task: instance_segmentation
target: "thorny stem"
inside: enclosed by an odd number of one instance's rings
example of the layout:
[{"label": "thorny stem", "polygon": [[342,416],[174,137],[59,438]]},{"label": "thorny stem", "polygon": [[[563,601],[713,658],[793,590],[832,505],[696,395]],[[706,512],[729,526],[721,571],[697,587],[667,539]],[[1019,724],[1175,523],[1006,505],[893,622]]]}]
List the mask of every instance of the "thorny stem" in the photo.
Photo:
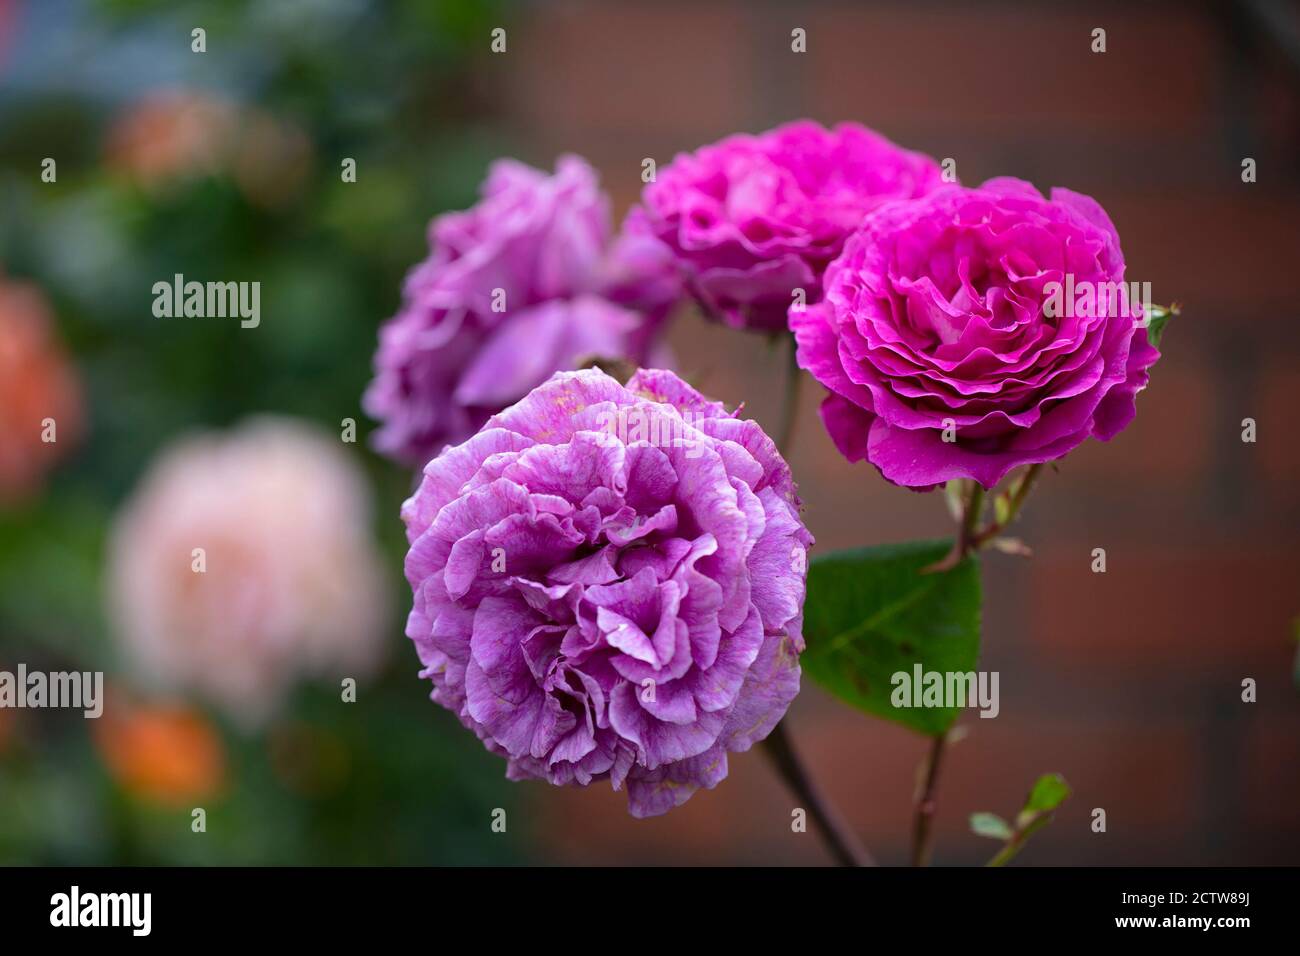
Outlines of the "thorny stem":
[{"label": "thorny stem", "polygon": [[875,866],[875,861],[828,802],[809,774],[793,748],[785,732],[784,723],[779,723],[763,742],[766,752],[789,787],[807,810],[835,861],[843,866]]},{"label": "thorny stem", "polygon": [[1009,500],[1007,514],[1004,520],[1000,521],[995,520],[976,535],[973,542],[974,548],[978,548],[988,541],[998,536],[1017,518],[1022,507],[1043,468],[1042,463],[1030,465],[1024,473]]},{"label": "thorny stem", "polygon": [[984,490],[977,482],[969,481],[965,496],[961,503],[962,509],[959,519],[958,532],[949,551],[942,559],[923,569],[923,573],[937,573],[950,570],[958,565],[971,551],[975,550],[975,542],[978,536],[977,528],[982,513],[985,496]]},{"label": "thorny stem", "polygon": [[[962,504],[958,532],[952,548],[946,556],[925,570],[930,573],[945,571],[957,566],[968,554],[975,552],[1002,533],[1017,517],[1043,467],[1041,463],[1030,465],[1013,486],[1003,509],[995,507],[993,517],[986,526],[980,527],[987,493],[978,482],[970,479]],[[918,794],[914,816],[912,865],[928,866],[932,845],[932,825],[937,806],[936,792],[939,770],[949,736],[946,732],[934,738],[925,770],[925,782]],[[1008,859],[1018,851],[1018,845],[1014,848],[1007,846]]]},{"label": "thorny stem", "polygon": [[912,866],[929,866],[933,840],[933,821],[937,811],[937,786],[940,767],[948,739],[948,732],[934,736],[924,771],[924,782],[917,795],[914,813]]},{"label": "thorny stem", "polygon": [[1043,468],[1043,464],[1034,464],[1028,467],[1013,486],[1006,500],[1005,513],[999,518],[996,512],[987,525],[980,527],[986,492],[978,483],[972,480],[968,481],[969,489],[963,502],[958,534],[949,553],[939,561],[924,570],[931,573],[950,570],[960,563],[968,554],[976,552],[1003,533],[1017,518],[1022,507]]}]

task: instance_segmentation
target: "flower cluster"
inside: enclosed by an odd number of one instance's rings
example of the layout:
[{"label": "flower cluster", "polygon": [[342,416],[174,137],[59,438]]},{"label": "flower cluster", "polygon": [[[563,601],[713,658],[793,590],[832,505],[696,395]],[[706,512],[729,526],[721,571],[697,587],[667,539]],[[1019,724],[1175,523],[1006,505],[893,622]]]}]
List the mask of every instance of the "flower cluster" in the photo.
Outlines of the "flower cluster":
[{"label": "flower cluster", "polygon": [[[1014,466],[1057,460],[1089,436],[1109,440],[1134,417],[1134,399],[1159,353],[1147,342],[1142,304],[1126,293],[1124,260],[1115,226],[1095,200],[1061,188],[1045,198],[1026,182],[1000,178],[973,189],[946,182],[938,164],[851,123],[829,130],[804,120],[756,136],[738,135],[679,157],[645,188],[641,210],[650,230],[671,250],[686,284],[706,313],[741,328],[793,331],[798,341],[798,362],[830,391],[821,414],[839,450],[851,461],[870,460],[890,482],[923,490],[962,477],[992,488]],[[1091,293],[1084,309],[1061,308],[1061,290],[1080,287]]]},{"label": "flower cluster", "polygon": [[[798,691],[806,551],[811,543],[788,466],[762,428],[705,399],[670,372],[641,369],[624,386],[597,370],[549,375],[584,352],[618,351],[642,360],[661,319],[679,295],[693,297],[707,316],[738,328],[792,332],[798,362],[827,388],[822,420],[846,459],[871,461],[890,482],[922,490],[962,478],[992,489],[1012,468],[1058,459],[1089,437],[1110,439],[1128,424],[1157,353],[1146,335],[1147,304],[1129,292],[1117,229],[1095,200],[1060,188],[1046,198],[1028,183],[1004,178],[966,189],[927,156],[902,149],[861,126],[797,122],[757,136],[737,135],[676,159],[651,179],[608,255],[602,201],[584,164],[565,159],[553,180],[511,163],[496,166],[479,208],[435,221],[433,257],[408,279],[404,313],[386,329],[367,406],[385,421],[380,446],[419,461],[440,440],[477,433],[428,462],[420,488],[402,509],[410,543],[405,567],[415,600],[408,627],[437,700],[508,762],[508,776],[582,785],[602,778],[627,791],[633,815],[660,814],[725,776],[728,756],[768,736]],[[503,288],[524,311],[494,318],[485,301],[491,287]],[[1089,292],[1080,309],[1067,300],[1077,288]]]}]

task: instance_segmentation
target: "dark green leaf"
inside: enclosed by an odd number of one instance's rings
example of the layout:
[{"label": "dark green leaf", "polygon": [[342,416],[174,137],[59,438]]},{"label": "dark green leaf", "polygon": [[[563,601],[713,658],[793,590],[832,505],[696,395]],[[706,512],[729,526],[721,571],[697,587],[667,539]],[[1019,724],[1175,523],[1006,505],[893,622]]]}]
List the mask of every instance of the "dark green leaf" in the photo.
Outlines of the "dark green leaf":
[{"label": "dark green leaf", "polygon": [[948,553],[948,542],[910,542],[818,556],[810,565],[804,631],[808,646],[800,661],[809,675],[832,693],[855,707],[931,736],[946,731],[959,715],[956,707],[894,707],[894,674],[905,673],[911,685],[915,664],[925,673],[973,672],[979,653],[981,593],[978,563],[970,556],[951,570],[939,573],[921,573]]}]

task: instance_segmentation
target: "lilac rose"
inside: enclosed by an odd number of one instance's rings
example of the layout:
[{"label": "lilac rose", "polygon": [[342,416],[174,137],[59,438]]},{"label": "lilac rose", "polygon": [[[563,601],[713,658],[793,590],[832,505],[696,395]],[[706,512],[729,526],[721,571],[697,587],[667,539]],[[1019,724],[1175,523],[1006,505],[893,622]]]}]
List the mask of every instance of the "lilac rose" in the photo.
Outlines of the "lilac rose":
[{"label": "lilac rose", "polygon": [[770,331],[784,330],[788,307],[800,289],[809,304],[819,299],[821,274],[866,213],[885,200],[919,197],[943,184],[940,167],[928,156],[903,149],[859,124],[842,123],[829,130],[808,120],[788,124],[758,135],[738,134],[689,154],[680,154],[644,189],[642,205],[650,230],[674,252],[690,290],[708,314],[734,327]]},{"label": "lilac rose", "polygon": [[659,815],[726,777],[728,753],[746,750],[773,730],[799,689],[807,533],[789,467],[757,423],[737,418],[666,371],[642,370],[624,386],[599,370],[558,373],[461,445],[446,450],[426,466],[422,484],[401,510],[411,546],[404,566],[415,597],[407,628],[433,687],[431,695],[508,762],[507,776],[583,786],[607,778],[615,790],[626,787],[633,816]]},{"label": "lilac rose", "polygon": [[555,372],[592,357],[646,360],[667,310],[677,297],[672,268],[664,255],[632,241],[613,243],[608,198],[599,188],[594,171],[578,157],[565,156],[553,176],[511,160],[494,162],[475,207],[435,217],[429,229],[430,255],[406,277],[401,310],[381,330],[373,380],[362,402],[368,414],[383,423],[373,439],[378,450],[408,464],[421,465],[446,444],[465,440],[493,414],[518,399]]},{"label": "lilac rose", "polygon": [[868,459],[891,483],[925,489],[952,479],[973,479],[988,490],[1015,466],[1057,460],[1090,436],[1108,441],[1134,419],[1136,394],[1147,384],[1149,368],[1160,356],[1146,335],[1142,296],[1126,278],[1118,232],[1101,206],[1089,197],[1058,187],[1048,200],[1027,182],[1003,177],[973,189],[947,187],[916,201],[887,204],[869,215],[825,275],[823,303],[790,313],[800,364],[831,391],[822,408],[823,420],[840,451],[851,461]]}]

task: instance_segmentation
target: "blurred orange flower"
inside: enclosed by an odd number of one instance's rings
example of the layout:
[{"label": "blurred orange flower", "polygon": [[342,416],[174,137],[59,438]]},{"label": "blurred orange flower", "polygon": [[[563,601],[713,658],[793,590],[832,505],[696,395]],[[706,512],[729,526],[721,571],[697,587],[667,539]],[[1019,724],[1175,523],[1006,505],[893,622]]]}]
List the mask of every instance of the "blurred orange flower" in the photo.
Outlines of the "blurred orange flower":
[{"label": "blurred orange flower", "polygon": [[45,297],[34,286],[0,280],[0,505],[11,503],[31,492],[57,459],[79,439],[83,424],[81,394],[74,370],[53,334],[53,320]]},{"label": "blurred orange flower", "polygon": [[102,717],[96,721],[95,732],[96,743],[112,775],[126,791],[145,800],[173,807],[182,806],[217,794],[223,786],[226,770],[225,750],[218,732],[199,712],[181,704],[135,704],[119,695],[112,695]]},{"label": "blurred orange flower", "polygon": [[176,180],[207,175],[231,175],[250,201],[266,207],[279,206],[298,195],[310,170],[312,154],[311,142],[299,127],[260,110],[245,107],[202,92],[175,90],[156,92],[137,102],[111,126],[105,151],[107,165],[154,191]]},{"label": "blurred orange flower", "polygon": [[172,178],[216,172],[223,164],[225,154],[237,128],[238,113],[231,104],[205,94],[180,91],[165,91],[152,94],[132,106],[110,129],[105,157],[110,168],[126,173],[144,185],[152,186]]}]

